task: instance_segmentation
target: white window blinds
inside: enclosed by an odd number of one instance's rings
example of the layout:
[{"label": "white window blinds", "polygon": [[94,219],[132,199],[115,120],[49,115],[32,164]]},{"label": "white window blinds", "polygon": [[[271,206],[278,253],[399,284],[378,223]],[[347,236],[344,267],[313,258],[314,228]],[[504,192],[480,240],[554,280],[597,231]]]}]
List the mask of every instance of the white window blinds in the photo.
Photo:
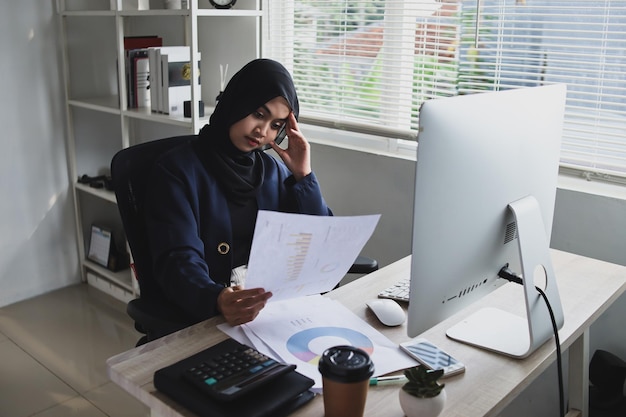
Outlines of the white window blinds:
[{"label": "white window blinds", "polygon": [[302,120],[328,126],[404,138],[416,136],[420,104],[425,100],[445,96],[539,85],[546,83],[568,83],[568,94],[561,166],[583,172],[589,177],[620,180],[626,178],[626,0],[429,0],[346,1],[336,0],[272,0],[264,5],[269,23],[264,27],[263,54],[281,61],[292,71],[302,105]]},{"label": "white window blinds", "polygon": [[442,4],[432,0],[343,1],[331,0],[304,0],[300,1],[267,1],[269,20],[264,41],[264,55],[280,60],[291,68],[302,105],[303,120],[329,126],[401,137],[416,137],[417,113],[421,101],[439,94],[447,95],[455,94],[455,73],[456,59],[450,45],[454,44],[458,35],[455,24],[450,26],[446,23],[447,17],[435,17]]},{"label": "white window blinds", "polygon": [[[462,2],[464,20],[461,50],[459,84],[459,93],[467,93],[479,90],[496,90],[553,83],[566,83],[568,88],[565,127],[561,155],[561,166],[584,172],[586,176],[617,180],[626,177],[626,0],[591,1],[535,0],[475,0]],[[479,19],[476,23],[477,6]]]}]

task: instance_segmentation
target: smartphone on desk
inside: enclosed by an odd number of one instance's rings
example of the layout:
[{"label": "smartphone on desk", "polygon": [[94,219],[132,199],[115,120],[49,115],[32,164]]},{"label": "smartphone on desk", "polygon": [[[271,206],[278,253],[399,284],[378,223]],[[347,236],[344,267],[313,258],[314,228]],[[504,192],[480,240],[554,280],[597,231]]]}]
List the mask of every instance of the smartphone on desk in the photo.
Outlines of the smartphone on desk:
[{"label": "smartphone on desk", "polygon": [[464,364],[431,342],[423,338],[418,338],[399,344],[400,348],[410,356],[428,368],[433,370],[444,369],[444,377],[464,372],[465,368]]}]

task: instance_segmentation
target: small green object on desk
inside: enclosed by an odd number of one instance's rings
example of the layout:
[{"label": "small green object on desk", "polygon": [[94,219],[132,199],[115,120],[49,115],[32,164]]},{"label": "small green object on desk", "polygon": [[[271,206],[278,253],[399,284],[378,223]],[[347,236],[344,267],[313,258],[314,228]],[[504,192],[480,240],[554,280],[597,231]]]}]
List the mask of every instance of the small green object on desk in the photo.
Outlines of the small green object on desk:
[{"label": "small green object on desk", "polygon": [[406,369],[403,374],[408,378],[408,382],[401,388],[411,395],[420,398],[432,398],[438,396],[441,392],[445,385],[446,384],[439,384],[438,381],[443,375],[443,369],[437,370],[430,370],[423,366],[420,365],[415,367]]},{"label": "small green object on desk", "polygon": [[376,377],[370,378],[369,386],[372,386],[392,384],[400,384],[405,383],[409,380],[403,375],[396,376]]}]

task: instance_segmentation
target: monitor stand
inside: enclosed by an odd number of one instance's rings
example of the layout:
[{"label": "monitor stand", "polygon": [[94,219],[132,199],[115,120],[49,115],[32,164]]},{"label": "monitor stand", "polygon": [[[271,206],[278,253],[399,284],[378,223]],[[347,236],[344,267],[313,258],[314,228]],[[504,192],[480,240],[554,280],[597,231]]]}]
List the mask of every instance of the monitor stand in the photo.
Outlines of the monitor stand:
[{"label": "monitor stand", "polygon": [[[536,285],[544,291],[550,302],[558,328],[562,327],[564,320],[562,308],[550,257],[549,247],[539,206],[535,197],[529,196],[509,204],[509,208],[513,213],[517,226],[519,246],[519,252],[522,268],[523,289],[526,312],[526,318],[494,308],[484,308],[464,319],[447,331],[448,337],[458,341],[517,358],[525,358],[553,336],[552,324],[548,309],[543,299],[536,289]],[[541,274],[545,274],[545,288],[534,280]]]}]

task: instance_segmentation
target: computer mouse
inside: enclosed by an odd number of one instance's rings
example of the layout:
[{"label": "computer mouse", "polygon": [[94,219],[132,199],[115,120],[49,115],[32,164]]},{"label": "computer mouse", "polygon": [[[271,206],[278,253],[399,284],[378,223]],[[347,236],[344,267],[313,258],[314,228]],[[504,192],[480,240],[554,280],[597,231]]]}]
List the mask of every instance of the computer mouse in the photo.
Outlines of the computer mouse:
[{"label": "computer mouse", "polygon": [[382,324],[389,326],[398,326],[405,322],[406,318],[406,314],[400,305],[396,301],[389,299],[375,299],[367,302],[366,304],[372,311]]}]

